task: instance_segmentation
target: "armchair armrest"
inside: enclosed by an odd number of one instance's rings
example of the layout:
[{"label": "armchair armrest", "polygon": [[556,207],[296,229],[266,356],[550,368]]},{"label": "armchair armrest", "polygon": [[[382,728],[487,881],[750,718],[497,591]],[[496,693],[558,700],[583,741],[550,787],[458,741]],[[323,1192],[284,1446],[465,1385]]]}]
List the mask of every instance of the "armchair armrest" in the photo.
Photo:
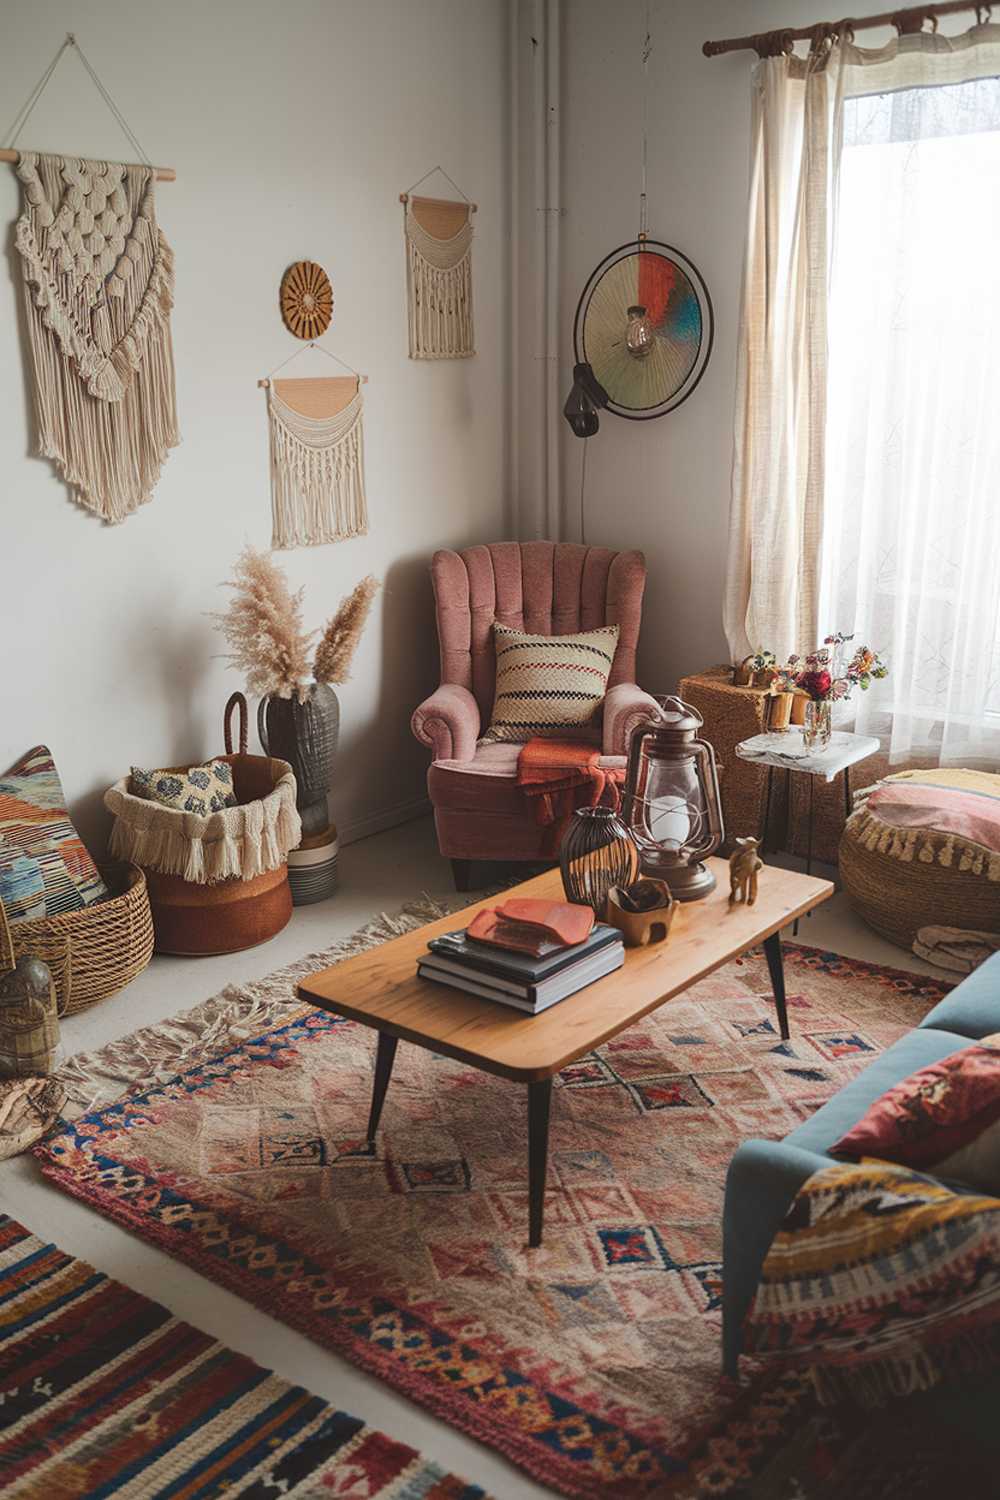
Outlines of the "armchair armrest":
[{"label": "armchair armrest", "polygon": [[411,721],[411,727],[416,738],[431,748],[434,760],[468,761],[473,759],[480,728],[480,716],[478,704],[469,690],[457,684],[444,683],[414,711]]},{"label": "armchair armrest", "polygon": [[620,683],[608,690],[604,701],[603,724],[603,754],[608,755],[627,755],[631,733],[638,724],[656,717],[659,711],[656,700],[633,683]]}]

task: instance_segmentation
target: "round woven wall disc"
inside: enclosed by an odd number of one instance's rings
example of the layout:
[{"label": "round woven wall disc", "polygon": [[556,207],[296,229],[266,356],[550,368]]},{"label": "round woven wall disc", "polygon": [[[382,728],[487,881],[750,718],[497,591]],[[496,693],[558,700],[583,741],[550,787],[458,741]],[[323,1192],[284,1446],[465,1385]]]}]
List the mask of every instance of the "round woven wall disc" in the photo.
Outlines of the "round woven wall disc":
[{"label": "round woven wall disc", "polygon": [[280,289],[280,307],[283,320],[288,330],[301,339],[313,340],[324,334],[331,322],[333,302],[332,288],[328,276],[321,266],[311,261],[299,261],[290,266],[283,276]]}]

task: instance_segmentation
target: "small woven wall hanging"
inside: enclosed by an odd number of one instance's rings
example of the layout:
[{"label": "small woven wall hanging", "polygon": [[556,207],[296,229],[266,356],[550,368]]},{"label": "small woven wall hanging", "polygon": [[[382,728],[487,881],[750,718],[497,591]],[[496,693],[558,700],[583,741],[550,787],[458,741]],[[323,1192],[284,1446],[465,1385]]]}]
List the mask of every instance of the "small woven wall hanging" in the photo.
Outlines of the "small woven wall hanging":
[{"label": "small woven wall hanging", "polygon": [[[474,337],[471,257],[473,233],[471,216],[477,206],[463,197],[458,201],[412,196],[412,189],[399,196],[404,206],[404,229],[407,259],[409,354],[412,359],[446,359],[471,357],[475,352]],[[432,169],[447,177],[440,167]]]},{"label": "small woven wall hanging", "polygon": [[[55,462],[82,504],[106,521],[117,524],[150,498],[169,450],[179,442],[169,316],[173,304],[174,256],[156,221],[153,179],[174,176],[168,169],[87,159],[78,156],[18,152],[6,147],[3,159],[16,159],[24,206],[14,234],[23,274],[28,348],[32,367],[39,453]],[[68,37],[15,123],[19,133],[65,49],[74,48],[109,104],[111,100],[72,37]],[[141,155],[141,148],[112,103],[113,110]]]},{"label": "small woven wall hanging", "polygon": [[267,388],[269,427],[273,532],[272,547],[282,549],[329,543],[368,533],[367,501],[365,492],[362,377],[353,371],[351,376],[276,380],[273,376],[259,383]]},{"label": "small woven wall hanging", "polygon": [[289,267],[282,278],[279,299],[283,322],[290,332],[304,340],[314,340],[327,331],[332,317],[333,295],[329,278],[321,266],[312,261],[298,261]]}]

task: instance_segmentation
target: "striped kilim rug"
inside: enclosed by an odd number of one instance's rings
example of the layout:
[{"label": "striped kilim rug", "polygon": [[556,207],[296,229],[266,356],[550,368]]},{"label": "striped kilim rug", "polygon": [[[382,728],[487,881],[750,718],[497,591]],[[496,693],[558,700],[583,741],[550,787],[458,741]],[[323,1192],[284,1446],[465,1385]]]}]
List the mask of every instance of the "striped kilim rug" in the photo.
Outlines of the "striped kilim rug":
[{"label": "striped kilim rug", "polygon": [[348,1497],[352,1500],[483,1500],[484,1493],[416,1453],[173,1317],[165,1308],[33,1236],[9,1217],[0,1214],[0,1491],[29,1500],[82,1500],[86,1497],[189,1500],[236,1494],[242,1497]]}]

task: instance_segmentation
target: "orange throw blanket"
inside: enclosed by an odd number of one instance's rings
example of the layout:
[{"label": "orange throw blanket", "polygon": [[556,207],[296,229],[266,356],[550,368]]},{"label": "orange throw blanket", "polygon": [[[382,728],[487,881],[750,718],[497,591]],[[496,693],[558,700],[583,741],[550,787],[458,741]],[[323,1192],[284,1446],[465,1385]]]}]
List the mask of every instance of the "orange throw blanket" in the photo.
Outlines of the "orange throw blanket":
[{"label": "orange throw blanket", "polygon": [[621,801],[620,789],[625,779],[624,768],[604,768],[599,765],[602,753],[599,747],[584,743],[536,738],[525,744],[518,756],[517,783],[525,795],[534,802],[537,823],[548,828],[543,852],[549,856],[557,851],[573,813],[579,807],[604,805],[618,810]]}]

